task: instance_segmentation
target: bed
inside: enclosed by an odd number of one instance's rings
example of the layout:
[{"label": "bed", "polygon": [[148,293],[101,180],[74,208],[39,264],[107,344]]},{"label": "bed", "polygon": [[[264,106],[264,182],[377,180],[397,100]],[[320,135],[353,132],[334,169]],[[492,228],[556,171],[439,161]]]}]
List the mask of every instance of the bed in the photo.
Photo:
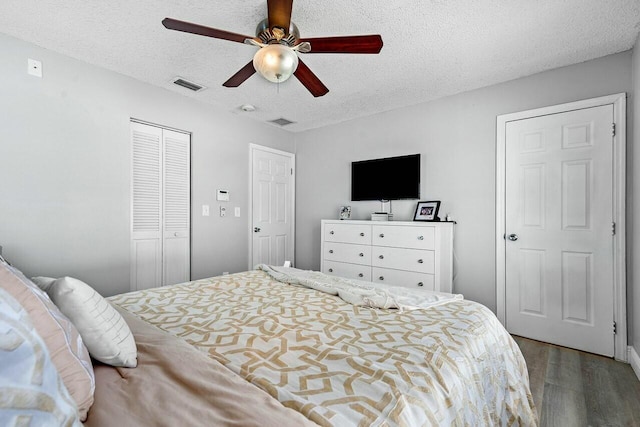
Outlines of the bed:
[{"label": "bed", "polygon": [[134,333],[138,350],[138,368],[132,369],[95,365],[96,382],[95,401],[84,424],[89,427],[112,425],[170,425],[309,426],[537,425],[524,360],[516,344],[488,308],[468,300],[452,299],[425,309],[379,309],[349,304],[338,296],[296,284],[282,283],[261,269],[171,286],[123,294],[107,298],[122,314]]},{"label": "bed", "polygon": [[94,427],[202,425],[255,427],[362,426],[537,425],[524,360],[515,342],[487,308],[456,295],[401,288],[337,278],[310,271],[264,266],[257,270],[113,296],[105,300],[90,285],[73,278],[27,277],[0,258],[0,424],[60,425]]}]

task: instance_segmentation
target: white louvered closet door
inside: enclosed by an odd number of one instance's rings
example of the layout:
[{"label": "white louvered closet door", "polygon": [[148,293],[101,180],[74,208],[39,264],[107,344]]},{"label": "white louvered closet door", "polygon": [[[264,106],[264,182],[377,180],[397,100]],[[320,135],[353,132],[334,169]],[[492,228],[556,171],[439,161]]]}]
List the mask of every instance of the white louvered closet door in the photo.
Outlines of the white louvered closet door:
[{"label": "white louvered closet door", "polygon": [[164,193],[163,266],[163,285],[169,285],[189,281],[190,275],[190,135],[165,129],[163,133],[164,151]]},{"label": "white louvered closet door", "polygon": [[184,282],[190,280],[190,135],[140,123],[131,122],[132,157],[132,231],[131,254],[131,290],[141,290],[159,286]]}]

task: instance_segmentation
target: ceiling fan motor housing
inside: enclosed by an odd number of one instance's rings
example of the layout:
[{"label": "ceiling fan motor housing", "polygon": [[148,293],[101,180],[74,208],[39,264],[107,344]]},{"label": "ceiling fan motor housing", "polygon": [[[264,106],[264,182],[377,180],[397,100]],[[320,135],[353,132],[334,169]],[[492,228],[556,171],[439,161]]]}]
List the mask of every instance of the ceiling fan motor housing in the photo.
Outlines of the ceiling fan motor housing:
[{"label": "ceiling fan motor housing", "polygon": [[[266,44],[272,43],[276,39],[271,30],[268,23],[268,19],[264,19],[257,25],[256,30],[256,36],[262,40]],[[291,21],[288,32],[285,31],[285,37],[281,39],[284,40],[287,45],[292,46],[295,44],[296,40],[300,38],[300,34],[298,29],[296,25]]]}]

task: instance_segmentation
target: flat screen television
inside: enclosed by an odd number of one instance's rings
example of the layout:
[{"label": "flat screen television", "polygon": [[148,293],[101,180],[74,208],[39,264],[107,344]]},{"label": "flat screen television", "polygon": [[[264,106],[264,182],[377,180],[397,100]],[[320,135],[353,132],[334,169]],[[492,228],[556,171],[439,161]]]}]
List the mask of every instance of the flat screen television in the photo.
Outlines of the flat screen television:
[{"label": "flat screen television", "polygon": [[420,199],[420,154],[352,162],[351,191],[351,201],[381,200]]}]

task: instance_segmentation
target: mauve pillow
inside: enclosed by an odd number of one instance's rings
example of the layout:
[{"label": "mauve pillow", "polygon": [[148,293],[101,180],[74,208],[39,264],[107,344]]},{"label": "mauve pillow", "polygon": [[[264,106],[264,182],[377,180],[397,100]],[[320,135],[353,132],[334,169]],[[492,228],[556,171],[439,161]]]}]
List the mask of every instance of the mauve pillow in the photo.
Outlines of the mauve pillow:
[{"label": "mauve pillow", "polygon": [[67,426],[80,426],[77,406],[59,375],[52,361],[46,344],[36,331],[26,310],[5,290],[0,289],[0,354],[2,362],[0,366],[0,396],[2,397],[0,407],[0,425]]},{"label": "mauve pillow", "polygon": [[82,421],[86,419],[88,411],[94,400],[95,380],[90,357],[78,331],[71,321],[54,305],[46,294],[23,275],[20,271],[4,262],[0,261],[0,287],[9,293],[27,312],[37,332],[43,339],[51,356],[52,360],[66,387],[78,406],[79,414]]}]

